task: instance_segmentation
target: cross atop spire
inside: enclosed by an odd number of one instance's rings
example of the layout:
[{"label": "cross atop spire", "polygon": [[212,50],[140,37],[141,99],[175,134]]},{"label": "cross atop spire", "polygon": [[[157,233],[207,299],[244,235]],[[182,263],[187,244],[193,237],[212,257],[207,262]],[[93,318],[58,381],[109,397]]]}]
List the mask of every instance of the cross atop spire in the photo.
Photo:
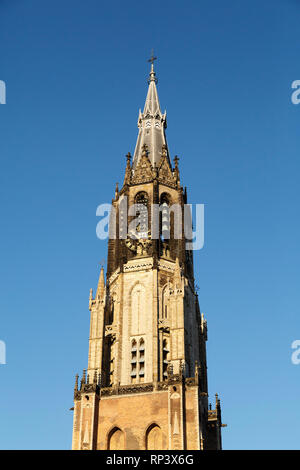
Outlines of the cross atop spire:
[{"label": "cross atop spire", "polygon": [[149,60],[148,58],[148,62],[152,63],[151,64],[151,69],[150,71],[148,83],[151,83],[149,82],[154,81],[156,84],[158,80],[157,81],[156,75],[154,71],[154,61],[157,60],[157,57],[154,56],[154,52],[152,48],[151,52],[151,56]]},{"label": "cross atop spire", "polygon": [[156,85],[157,81],[156,75],[154,69],[154,61],[157,59],[154,55],[153,49],[152,48],[151,56],[148,60],[151,64],[151,68],[148,81],[149,85],[143,112],[139,111],[138,124],[139,132],[133,159],[133,171],[134,171],[140,158],[143,153],[145,143],[147,147],[147,154],[152,165],[157,164],[161,160],[162,153],[166,154],[169,162],[169,153],[165,134],[165,130],[167,126],[166,117],[166,112],[162,114],[160,107]]},{"label": "cross atop spire", "polygon": [[154,52],[153,47],[151,51],[151,56],[149,60],[148,61],[149,63],[150,61],[153,66],[155,60],[157,60],[157,57],[154,57]]}]

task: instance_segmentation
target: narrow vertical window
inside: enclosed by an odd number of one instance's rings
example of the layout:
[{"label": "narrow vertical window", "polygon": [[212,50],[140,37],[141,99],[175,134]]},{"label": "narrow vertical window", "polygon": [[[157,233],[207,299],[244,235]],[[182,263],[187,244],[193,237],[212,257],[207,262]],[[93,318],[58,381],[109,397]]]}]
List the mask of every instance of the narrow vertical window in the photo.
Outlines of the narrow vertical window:
[{"label": "narrow vertical window", "polygon": [[162,293],[162,318],[168,319],[168,286],[165,286]]},{"label": "narrow vertical window", "polygon": [[139,238],[147,238],[148,236],[148,197],[146,193],[142,192],[138,193],[135,199],[136,209],[136,216],[138,216],[139,222],[138,226],[137,227],[137,231],[139,234]]},{"label": "narrow vertical window", "polygon": [[169,352],[168,343],[166,339],[164,339],[163,342],[163,380],[166,380],[168,376],[167,371],[168,364],[169,362],[168,357],[169,359]]},{"label": "narrow vertical window", "polygon": [[145,344],[143,339],[141,339],[139,343],[139,378],[142,383],[144,381],[145,371]]},{"label": "narrow vertical window", "polygon": [[167,197],[164,195],[162,195],[161,200],[161,239],[162,241],[169,240],[170,238],[170,222],[169,203]]},{"label": "narrow vertical window", "polygon": [[111,387],[114,383],[114,371],[115,367],[114,348],[114,343],[112,339],[111,338],[109,343],[110,349],[110,359],[109,363],[110,367],[109,374],[109,384]]},{"label": "narrow vertical window", "polygon": [[131,382],[134,383],[136,382],[137,372],[137,344],[135,340],[133,340],[131,344]]}]

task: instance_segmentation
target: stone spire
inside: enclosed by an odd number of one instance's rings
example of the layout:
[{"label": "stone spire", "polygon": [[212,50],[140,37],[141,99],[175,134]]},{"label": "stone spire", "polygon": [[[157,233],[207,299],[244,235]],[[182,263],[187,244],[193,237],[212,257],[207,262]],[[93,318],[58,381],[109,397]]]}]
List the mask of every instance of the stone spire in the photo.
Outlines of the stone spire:
[{"label": "stone spire", "polygon": [[156,85],[157,81],[156,75],[154,68],[153,62],[155,58],[150,59],[151,64],[151,68],[148,81],[149,85],[143,112],[139,111],[138,126],[139,131],[135,150],[133,158],[133,168],[134,170],[142,154],[143,146],[146,144],[148,151],[148,157],[153,167],[155,162],[158,166],[158,163],[162,155],[162,149],[164,145],[167,150],[167,158],[170,165],[169,154],[165,132],[167,126],[166,113],[162,114],[160,107]]},{"label": "stone spire", "polygon": [[101,269],[98,284],[96,296],[97,299],[101,299],[102,301],[104,293],[105,289],[104,271],[103,267],[102,266]]}]

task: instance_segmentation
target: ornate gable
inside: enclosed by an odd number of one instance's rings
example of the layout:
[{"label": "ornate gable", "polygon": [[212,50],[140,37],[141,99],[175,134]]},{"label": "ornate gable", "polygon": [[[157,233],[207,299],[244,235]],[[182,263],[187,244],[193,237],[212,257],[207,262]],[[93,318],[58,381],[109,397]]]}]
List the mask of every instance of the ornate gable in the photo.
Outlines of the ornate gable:
[{"label": "ornate gable", "polygon": [[141,157],[138,163],[133,176],[132,179],[132,183],[135,184],[143,183],[148,182],[153,180],[153,169],[147,153],[147,147],[145,144],[143,147],[143,152]]},{"label": "ornate gable", "polygon": [[158,178],[160,182],[164,183],[173,187],[176,187],[176,181],[171,170],[167,155],[167,150],[166,146],[163,146],[161,159],[160,160],[158,166]]}]

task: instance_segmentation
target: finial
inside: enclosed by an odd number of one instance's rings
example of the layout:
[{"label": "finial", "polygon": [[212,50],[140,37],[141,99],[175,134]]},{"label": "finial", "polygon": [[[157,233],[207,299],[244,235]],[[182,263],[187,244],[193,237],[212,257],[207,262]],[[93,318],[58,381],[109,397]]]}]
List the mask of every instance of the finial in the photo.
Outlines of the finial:
[{"label": "finial", "polygon": [[151,55],[150,59],[147,61],[151,63],[151,69],[150,71],[148,83],[151,83],[149,82],[154,81],[156,84],[158,80],[157,81],[156,75],[154,71],[154,61],[157,60],[157,57],[154,57],[154,52],[152,48]]},{"label": "finial", "polygon": [[127,159],[126,165],[124,181],[123,185],[126,185],[130,183],[131,177],[131,155],[129,151],[126,156],[126,161]]},{"label": "finial", "polygon": [[81,383],[84,384],[86,383],[86,371],[87,370],[83,369],[83,373]]},{"label": "finial", "polygon": [[177,187],[180,187],[180,179],[178,163],[179,159],[177,155],[174,158],[174,167],[175,165],[173,173],[175,177],[177,185]]},{"label": "finial", "polygon": [[216,407],[217,409],[218,403],[218,395],[216,392],[215,397]]},{"label": "finial", "polygon": [[104,270],[104,260],[101,260],[100,265],[101,266],[100,271],[99,279],[97,288],[96,297],[97,301],[103,300],[105,291],[105,287]]},{"label": "finial", "polygon": [[119,192],[118,183],[117,181],[115,189],[115,198],[117,198]]},{"label": "finial", "polygon": [[77,373],[75,377],[75,382],[74,391],[78,391],[78,380],[79,376]]}]

